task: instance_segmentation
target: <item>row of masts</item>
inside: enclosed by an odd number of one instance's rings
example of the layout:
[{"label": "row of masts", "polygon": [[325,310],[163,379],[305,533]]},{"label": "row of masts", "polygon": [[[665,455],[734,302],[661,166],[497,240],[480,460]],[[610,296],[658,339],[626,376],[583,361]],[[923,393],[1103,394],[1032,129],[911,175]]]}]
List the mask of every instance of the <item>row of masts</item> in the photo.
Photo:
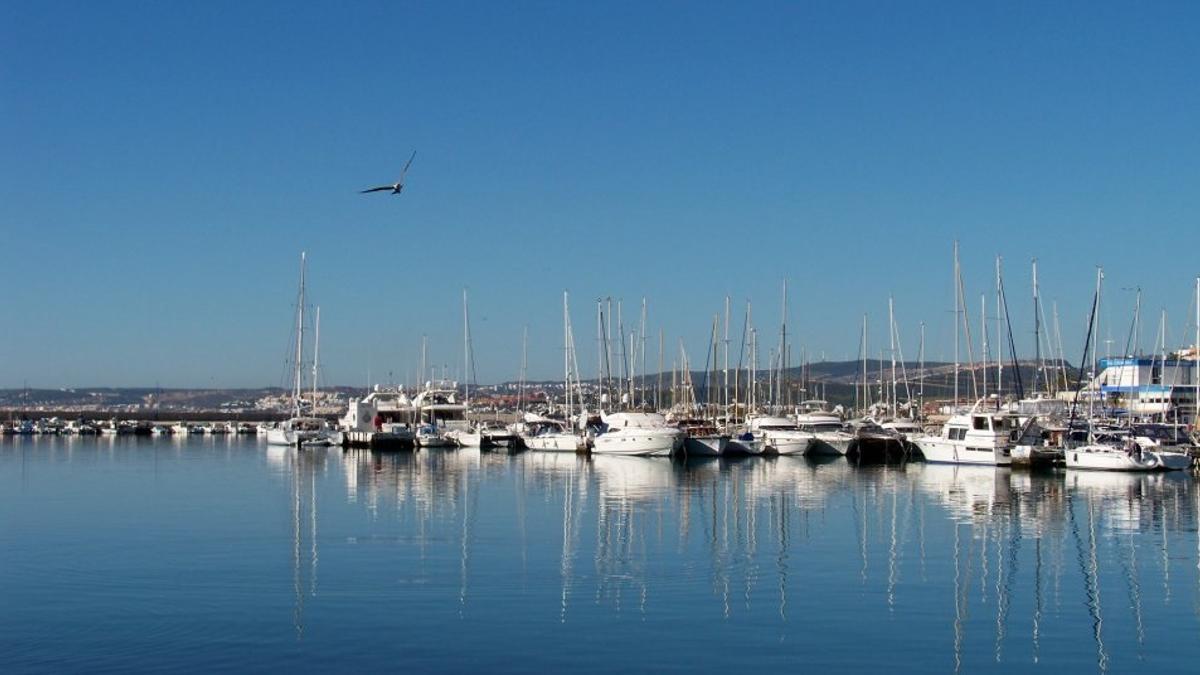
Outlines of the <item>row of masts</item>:
[{"label": "row of masts", "polygon": [[[700,412],[709,417],[739,418],[748,412],[784,410],[823,393],[810,388],[804,351],[798,379],[791,371],[792,349],[788,331],[788,284],[783,282],[779,345],[768,348],[768,367],[760,374],[760,340],[750,301],[746,301],[740,346],[736,364],[731,360],[731,297],[724,296],[724,311],[713,315],[703,371],[694,368],[681,337],[672,363],[670,387],[665,389],[665,334],[658,331],[658,366],[652,387],[647,363],[648,323],[647,299],[642,298],[637,323],[626,327],[621,299],[603,298],[596,300],[597,371],[591,404],[597,410],[675,410]],[[1000,256],[995,259],[994,317],[988,319],[988,295],[980,294],[979,364],[974,349],[976,342],[968,312],[957,240],[954,244],[953,287],[955,292],[953,407],[983,398],[999,401],[1007,390],[1021,399],[1026,393],[1017,355]],[[925,397],[925,323],[921,321],[915,386],[903,353],[894,299],[888,296],[888,366],[880,349],[876,376],[871,378],[867,315],[863,316],[860,343],[861,376],[855,384],[854,411],[880,413],[890,417],[911,416],[923,408]],[[1057,303],[1052,303],[1052,321],[1047,321],[1035,257],[1031,264],[1034,336],[1034,364],[1029,392],[1054,396],[1067,389],[1069,380]],[[570,315],[569,294],[563,291],[563,375],[564,403],[568,411],[585,411],[587,406]],[[304,390],[306,258],[302,253],[292,394],[294,413],[300,415]],[[463,289],[464,393],[468,405],[475,374],[467,294]],[[1138,287],[1126,354],[1140,354],[1141,292]],[[523,329],[518,408],[523,410],[528,361],[528,329]],[[312,370],[312,398],[316,400],[319,365],[319,311],[317,307]],[[1160,318],[1155,357],[1166,363],[1166,311]],[[1200,278],[1197,282],[1197,342],[1200,346]],[[965,364],[969,377],[969,399],[962,390],[962,369]],[[426,343],[423,338],[421,356],[422,379],[427,372]],[[966,364],[960,349],[966,344]],[[704,373],[698,385],[694,373]],[[1092,370],[1096,373],[1094,348]]]}]

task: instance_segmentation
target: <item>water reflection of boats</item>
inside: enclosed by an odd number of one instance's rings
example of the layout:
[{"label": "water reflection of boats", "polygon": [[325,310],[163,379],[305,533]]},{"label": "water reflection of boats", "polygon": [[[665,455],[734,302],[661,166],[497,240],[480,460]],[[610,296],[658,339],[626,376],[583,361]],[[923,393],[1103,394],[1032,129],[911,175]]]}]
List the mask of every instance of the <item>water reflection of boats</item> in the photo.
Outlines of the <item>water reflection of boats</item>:
[{"label": "water reflection of boats", "polygon": [[669,494],[673,485],[674,471],[671,460],[667,458],[651,458],[616,455],[596,455],[591,458],[592,472],[596,475],[600,497],[605,500],[653,500]]}]

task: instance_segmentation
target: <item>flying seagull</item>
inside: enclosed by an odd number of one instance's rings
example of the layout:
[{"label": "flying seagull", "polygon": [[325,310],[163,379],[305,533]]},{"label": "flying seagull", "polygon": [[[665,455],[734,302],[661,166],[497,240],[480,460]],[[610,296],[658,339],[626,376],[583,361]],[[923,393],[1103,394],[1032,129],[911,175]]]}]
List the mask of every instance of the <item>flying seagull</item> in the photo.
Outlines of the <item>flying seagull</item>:
[{"label": "flying seagull", "polygon": [[398,181],[395,184],[376,187],[360,191],[361,194],[390,190],[394,194],[400,194],[404,187],[405,176],[416,154],[414,150],[408,161],[403,168]]}]

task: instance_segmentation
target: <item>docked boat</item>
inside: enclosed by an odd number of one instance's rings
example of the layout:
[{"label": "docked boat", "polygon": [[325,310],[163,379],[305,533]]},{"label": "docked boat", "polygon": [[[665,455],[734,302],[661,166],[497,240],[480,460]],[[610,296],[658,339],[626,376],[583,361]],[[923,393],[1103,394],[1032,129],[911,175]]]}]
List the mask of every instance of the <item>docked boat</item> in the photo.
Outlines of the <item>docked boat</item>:
[{"label": "docked boat", "polygon": [[474,432],[480,436],[480,448],[497,448],[520,449],[520,437],[511,431],[504,425],[498,422],[492,421],[490,422],[483,422],[476,426]]},{"label": "docked boat", "polygon": [[642,456],[669,456],[682,448],[684,435],[679,428],[668,425],[663,415],[656,413],[632,412],[619,412],[601,415],[602,422],[593,439],[593,452],[597,454],[608,454]]},{"label": "docked boat", "polygon": [[[423,447],[442,447],[456,444],[448,435],[457,435],[470,432],[466,418],[467,406],[458,396],[457,383],[444,380],[432,380],[426,382],[422,390],[413,397],[412,406],[420,423],[417,433],[417,443]],[[444,438],[446,443],[435,446],[434,434]]]},{"label": "docked boat", "polygon": [[845,432],[842,418],[833,412],[826,410],[824,401],[806,401],[801,404],[801,411],[794,416],[797,429],[811,433],[814,437],[814,441],[808,452],[815,455],[846,455],[855,439],[854,434]]},{"label": "docked boat", "polygon": [[766,440],[761,438],[756,438],[754,434],[745,430],[730,435],[730,439],[726,446],[725,454],[734,455],[762,455],[766,449]]},{"label": "docked boat", "polygon": [[415,442],[417,446],[424,448],[452,448],[459,444],[456,440],[433,424],[422,424],[417,428],[415,436]]},{"label": "docked boat", "polygon": [[927,462],[1005,466],[1011,465],[1012,432],[1014,428],[1015,418],[1002,413],[983,411],[978,404],[968,413],[951,416],[939,435],[924,435],[913,440]]},{"label": "docked boat", "polygon": [[724,455],[731,439],[730,435],[720,433],[715,425],[703,419],[688,418],[675,421],[675,425],[684,433],[683,449],[685,454],[690,457],[719,456]]},{"label": "docked boat", "polygon": [[377,384],[367,395],[360,399],[351,401],[345,414],[339,421],[339,429],[347,433],[371,434],[375,442],[397,442],[403,444],[414,443],[415,435],[412,425],[415,415],[415,409],[406,393],[399,387],[381,387]]},{"label": "docked boat", "polygon": [[[302,252],[301,257],[299,290],[297,304],[296,340],[293,364],[293,378],[291,396],[292,414],[290,418],[267,430],[266,439],[268,445],[301,447],[319,445],[332,445],[340,441],[340,434],[323,418],[305,414],[305,404],[302,394],[305,390],[303,360],[304,356],[305,318],[305,298],[306,254]],[[316,347],[314,343],[313,388],[313,395],[310,408],[316,404]]]},{"label": "docked boat", "polygon": [[266,439],[268,444],[284,446],[323,446],[334,445],[337,440],[337,433],[329,424],[326,419],[314,417],[298,417],[291,417],[273,428],[267,430]]},{"label": "docked boat", "polygon": [[1094,443],[1067,450],[1064,455],[1067,469],[1113,471],[1148,471],[1163,470],[1162,462],[1156,453],[1144,451],[1131,439],[1122,447],[1107,443]]},{"label": "docked boat", "polygon": [[531,450],[537,450],[555,452],[580,452],[586,450],[587,445],[583,436],[571,430],[565,421],[526,413],[525,418],[521,425],[520,438],[525,447]]},{"label": "docked boat", "polygon": [[750,415],[747,421],[747,430],[757,441],[761,441],[764,452],[782,455],[802,455],[808,453],[816,441],[815,435],[810,432],[800,430],[794,421],[785,417],[758,415]]}]

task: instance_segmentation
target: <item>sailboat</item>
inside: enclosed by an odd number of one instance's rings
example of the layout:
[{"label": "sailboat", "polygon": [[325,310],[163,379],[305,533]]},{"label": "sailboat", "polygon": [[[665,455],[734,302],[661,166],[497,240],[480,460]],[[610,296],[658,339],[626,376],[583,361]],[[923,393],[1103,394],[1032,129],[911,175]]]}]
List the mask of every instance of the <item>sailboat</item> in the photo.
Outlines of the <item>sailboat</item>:
[{"label": "sailboat", "polygon": [[[301,257],[299,290],[298,294],[296,344],[291,397],[292,401],[292,416],[275,427],[267,430],[266,439],[268,444],[280,446],[328,445],[333,443],[335,433],[324,419],[310,415],[304,415],[302,394],[304,388],[303,362],[305,325],[304,321],[305,303],[306,254],[302,252]],[[315,376],[313,405],[315,405]],[[314,357],[314,376],[317,361]]]},{"label": "sailboat", "polygon": [[[1065,461],[1068,469],[1120,471],[1152,471],[1160,468],[1161,463],[1156,453],[1145,451],[1130,437],[1122,441],[1096,434],[1093,428],[1093,415],[1088,416],[1086,442],[1079,446],[1065,448]],[[1096,287],[1083,358],[1080,363],[1075,399],[1072,405],[1068,429],[1072,427],[1073,418],[1082,388],[1082,370],[1087,360],[1089,348],[1094,352],[1093,338],[1097,323],[1096,315],[1102,287],[1103,269],[1097,269]],[[1090,406],[1095,397],[1088,397]]]},{"label": "sailboat", "polygon": [[523,421],[522,443],[529,449],[560,452],[577,452],[586,450],[587,444],[583,436],[571,428],[571,419],[574,414],[575,394],[579,390],[578,375],[572,326],[570,320],[568,292],[564,290],[563,297],[564,344],[564,386],[566,419],[561,421],[525,413]]}]

